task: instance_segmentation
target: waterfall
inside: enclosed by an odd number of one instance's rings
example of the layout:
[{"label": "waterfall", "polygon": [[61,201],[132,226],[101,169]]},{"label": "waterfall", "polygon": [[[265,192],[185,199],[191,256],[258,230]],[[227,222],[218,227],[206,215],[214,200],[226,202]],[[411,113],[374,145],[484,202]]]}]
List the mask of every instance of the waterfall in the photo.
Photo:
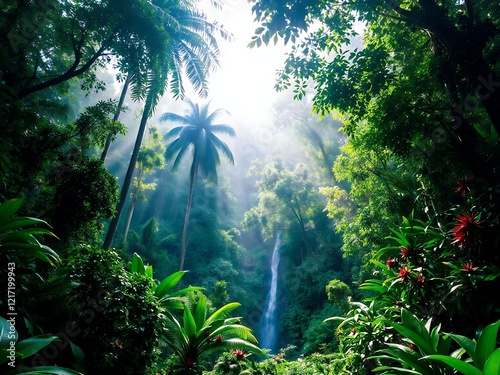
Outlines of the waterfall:
[{"label": "waterfall", "polygon": [[276,309],[277,293],[278,269],[280,258],[279,249],[280,251],[280,241],[281,231],[278,231],[276,240],[272,256],[271,269],[271,282],[269,294],[266,301],[266,309],[265,311],[262,329],[262,340],[261,347],[273,350],[276,342],[277,327],[276,326]]}]

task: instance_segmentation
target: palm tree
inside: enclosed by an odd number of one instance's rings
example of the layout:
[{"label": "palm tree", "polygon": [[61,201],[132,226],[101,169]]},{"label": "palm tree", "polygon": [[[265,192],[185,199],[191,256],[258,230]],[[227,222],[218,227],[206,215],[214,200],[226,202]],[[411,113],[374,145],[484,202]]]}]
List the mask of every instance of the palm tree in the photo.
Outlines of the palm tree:
[{"label": "palm tree", "polygon": [[179,362],[176,374],[191,374],[202,373],[199,361],[200,356],[206,353],[230,349],[238,349],[241,356],[245,355],[243,350],[260,355],[266,354],[256,345],[257,341],[248,327],[240,324],[240,317],[227,317],[233,310],[240,306],[236,301],[225,305],[209,316],[206,297],[202,295],[198,302],[193,301],[195,296],[191,293],[189,301],[185,304],[183,318],[181,324],[168,310],[166,314],[166,321],[167,329],[164,335],[164,341]]},{"label": "palm tree", "polygon": [[234,164],[234,158],[232,153],[227,144],[217,137],[216,133],[224,133],[234,137],[235,134],[234,129],[230,126],[226,124],[214,124],[218,117],[228,112],[222,109],[218,109],[211,113],[209,111],[209,103],[202,105],[201,107],[190,100],[186,99],[190,109],[185,116],[173,113],[164,113],[160,118],[161,122],[169,121],[181,124],[181,125],[172,129],[166,134],[166,138],[178,137],[167,145],[166,159],[168,160],[176,156],[172,169],[176,170],[187,151],[191,149],[193,156],[190,171],[190,175],[188,196],[182,238],[180,259],[178,269],[183,271],[186,250],[187,246],[187,233],[193,193],[194,183],[199,171],[208,178],[212,179],[213,181],[217,181],[217,167],[220,163],[219,151],[225,155],[231,164]]},{"label": "palm tree", "polygon": [[173,94],[174,98],[184,98],[184,83],[182,78],[184,74],[195,90],[200,96],[205,97],[208,93],[207,76],[218,64],[219,51],[216,33],[226,40],[231,39],[231,35],[215,22],[211,23],[207,21],[205,14],[195,9],[195,1],[187,0],[177,6],[169,4],[165,5],[165,10],[154,2],[149,3],[157,12],[161,13],[165,28],[168,32],[170,37],[167,41],[161,54],[149,56],[147,57],[149,68],[147,78],[140,74],[133,74],[131,79],[133,99],[146,100],[135,144],[120,194],[115,216],[111,221],[103,246],[105,249],[111,247],[118,227],[118,223],[124,207],[134,172],[147,123],[165,89],[170,89]]}]

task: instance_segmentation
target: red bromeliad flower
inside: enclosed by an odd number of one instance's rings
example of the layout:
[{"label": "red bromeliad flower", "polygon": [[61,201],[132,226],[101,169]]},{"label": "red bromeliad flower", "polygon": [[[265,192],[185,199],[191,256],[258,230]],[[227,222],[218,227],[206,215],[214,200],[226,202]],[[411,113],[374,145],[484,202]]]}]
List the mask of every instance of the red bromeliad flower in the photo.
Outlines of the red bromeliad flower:
[{"label": "red bromeliad flower", "polygon": [[216,337],[216,341],[221,342],[223,339],[222,335],[217,335]]},{"label": "red bromeliad flower", "polygon": [[414,250],[411,246],[407,246],[407,247],[402,246],[401,249],[401,256],[406,259],[410,257],[414,254]]},{"label": "red bromeliad flower", "polygon": [[246,354],[245,353],[243,350],[238,349],[236,350],[231,350],[231,353],[236,355],[236,358],[239,360],[244,358]]},{"label": "red bromeliad flower", "polygon": [[461,270],[462,271],[469,273],[471,273],[475,272],[478,268],[479,267],[474,267],[472,262],[468,263],[464,263]]},{"label": "red bromeliad flower", "polygon": [[425,277],[424,277],[421,275],[420,274],[414,282],[414,286],[418,288],[423,287],[425,282]]},{"label": "red bromeliad flower", "polygon": [[457,186],[455,190],[456,193],[464,197],[467,191],[469,191],[473,181],[473,179],[472,177],[468,177],[464,179],[459,179],[457,182]]},{"label": "red bromeliad flower", "polygon": [[386,261],[386,265],[389,270],[393,269],[394,268],[398,265],[398,262],[396,258],[390,258]]},{"label": "red bromeliad flower", "polygon": [[410,278],[410,270],[404,267],[401,267],[399,271],[399,276],[398,276],[405,284]]},{"label": "red bromeliad flower", "polygon": [[485,221],[478,221],[474,212],[469,215],[464,211],[461,215],[457,215],[457,222],[453,228],[450,232],[452,234],[453,238],[452,244],[459,243],[461,249],[468,246],[474,242],[477,236],[479,230],[484,228],[480,225]]},{"label": "red bromeliad flower", "polygon": [[415,344],[411,343],[408,343],[407,345],[410,349],[415,350],[416,348]]}]

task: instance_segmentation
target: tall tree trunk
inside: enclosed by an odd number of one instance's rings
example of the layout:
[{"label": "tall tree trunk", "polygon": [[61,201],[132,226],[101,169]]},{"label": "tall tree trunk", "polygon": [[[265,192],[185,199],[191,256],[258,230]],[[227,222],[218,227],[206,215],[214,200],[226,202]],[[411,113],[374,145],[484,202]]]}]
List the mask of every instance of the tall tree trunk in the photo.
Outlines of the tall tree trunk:
[{"label": "tall tree trunk", "polygon": [[194,183],[196,176],[196,171],[193,172],[195,173],[191,173],[190,180],[188,196],[183,230],[182,237],[181,248],[181,252],[179,262],[178,270],[181,271],[183,270],[185,257],[187,246],[187,236],[189,221],[190,213],[191,209],[193,192],[194,188]]},{"label": "tall tree trunk", "polygon": [[132,200],[130,203],[128,211],[127,218],[124,230],[123,238],[121,247],[124,248],[126,247],[127,241],[128,232],[130,228],[131,220],[133,216],[136,201]]},{"label": "tall tree trunk", "polygon": [[[118,121],[123,105],[130,83],[132,77],[131,73],[128,73],[127,77],[124,83],[117,108],[113,118],[114,121]],[[107,156],[110,146],[112,142],[113,134],[110,133],[107,138],[106,141],[103,151],[101,155],[101,160],[104,162]]]},{"label": "tall tree trunk", "polygon": [[156,202],[153,215],[155,219],[159,220],[159,216],[163,207],[164,192],[165,192],[167,180],[169,173],[168,168],[167,170],[166,166],[162,172],[161,181],[159,188],[158,194],[157,195]]},{"label": "tall tree trunk", "polygon": [[126,245],[127,241],[128,231],[129,231],[131,222],[135,208],[136,203],[137,203],[140,186],[143,173],[143,169],[141,168],[140,167],[139,172],[137,178],[137,184],[138,185],[134,186],[134,190],[132,194],[132,198],[130,203],[125,226],[124,231],[122,244]]},{"label": "tall tree trunk", "polygon": [[120,218],[125,204],[137,161],[140,148],[143,140],[148,118],[152,110],[154,100],[157,94],[156,86],[154,83],[149,89],[144,108],[137,137],[123,184],[120,195],[119,201],[116,208],[116,214],[111,221],[103,246],[104,249],[111,248],[117,229]]}]

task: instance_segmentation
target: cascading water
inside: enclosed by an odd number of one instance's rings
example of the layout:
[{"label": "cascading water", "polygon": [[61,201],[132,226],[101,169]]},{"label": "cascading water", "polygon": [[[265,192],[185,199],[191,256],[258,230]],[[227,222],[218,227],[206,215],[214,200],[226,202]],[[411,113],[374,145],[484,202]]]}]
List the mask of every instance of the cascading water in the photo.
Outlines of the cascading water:
[{"label": "cascading water", "polygon": [[271,282],[269,294],[266,301],[266,308],[262,328],[261,343],[262,347],[273,350],[276,342],[276,311],[277,293],[278,271],[280,256],[279,252],[280,248],[280,241],[281,231],[277,232],[277,236],[272,256],[271,267]]}]

